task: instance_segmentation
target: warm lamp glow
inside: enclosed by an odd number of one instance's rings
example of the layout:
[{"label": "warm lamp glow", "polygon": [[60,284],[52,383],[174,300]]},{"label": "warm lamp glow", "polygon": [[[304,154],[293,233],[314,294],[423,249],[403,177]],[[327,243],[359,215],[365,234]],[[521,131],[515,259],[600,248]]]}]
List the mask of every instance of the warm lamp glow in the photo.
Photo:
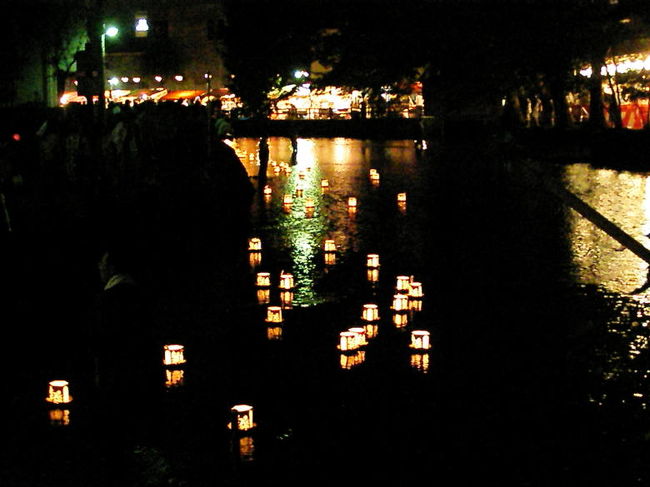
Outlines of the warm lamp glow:
[{"label": "warm lamp glow", "polygon": [[184,370],[180,369],[166,369],[165,372],[166,381],[165,382],[165,388],[170,389],[182,386],[184,382]]},{"label": "warm lamp glow", "polygon": [[177,344],[171,344],[167,345],[164,345],[163,349],[164,351],[164,355],[163,364],[167,366],[180,365],[186,363],[184,356],[184,346]]},{"label": "warm lamp glow", "polygon": [[299,171],[298,176],[300,180],[304,180],[306,175],[307,174],[303,171]]},{"label": "warm lamp glow", "polygon": [[262,249],[262,243],[260,238],[254,237],[249,239],[249,243],[248,250],[251,251],[261,251]]},{"label": "warm lamp glow", "polygon": [[336,245],[334,240],[329,239],[324,241],[324,251],[327,252],[336,252]]},{"label": "warm lamp glow", "polygon": [[353,351],[357,349],[359,345],[358,346],[357,334],[353,332],[349,331],[344,331],[339,334],[339,344],[338,348],[344,352]]},{"label": "warm lamp glow", "polygon": [[366,335],[367,339],[372,339],[376,337],[378,333],[378,325],[375,324],[371,322],[369,322],[365,325]]},{"label": "warm lamp glow", "polygon": [[397,196],[397,202],[404,203],[406,203],[407,199],[407,193],[403,193],[405,192],[401,193],[398,193]]},{"label": "warm lamp glow", "polygon": [[405,327],[408,323],[408,314],[400,313],[394,313],[393,316],[393,322],[396,327],[399,328]]},{"label": "warm lamp glow", "polygon": [[397,276],[396,288],[398,292],[404,292],[408,293],[410,289],[410,286],[411,280],[409,276]]},{"label": "warm lamp glow", "polygon": [[418,312],[422,311],[423,307],[423,303],[421,299],[410,299],[409,302],[409,310]]},{"label": "warm lamp glow", "polygon": [[253,268],[257,267],[261,265],[262,257],[262,253],[259,251],[251,251],[249,254],[249,262],[251,267]]},{"label": "warm lamp glow", "polygon": [[232,418],[232,424],[237,431],[249,431],[255,427],[253,420],[253,407],[249,405],[239,404],[241,405],[236,405],[231,408]]},{"label": "warm lamp glow", "polygon": [[270,289],[268,288],[260,288],[262,289],[257,289],[257,296],[258,304],[262,305],[270,303]]},{"label": "warm lamp glow", "polygon": [[290,273],[281,272],[280,277],[279,289],[290,290],[294,288],[294,278],[292,274]]},{"label": "warm lamp glow", "polygon": [[258,272],[257,275],[256,281],[256,285],[259,287],[267,287],[271,285],[271,277],[269,272]]},{"label": "warm lamp glow", "polygon": [[350,332],[356,334],[357,346],[360,347],[367,345],[368,341],[367,343],[366,331],[364,327],[354,327],[347,330]]},{"label": "warm lamp glow", "polygon": [[325,265],[330,266],[335,265],[336,263],[336,257],[337,259],[336,253],[332,252],[325,252],[324,257]]},{"label": "warm lamp glow", "polygon": [[293,196],[289,194],[285,194],[283,198],[283,204],[286,205],[292,205],[293,203]]},{"label": "warm lamp glow", "polygon": [[342,353],[340,356],[340,365],[341,369],[346,370],[351,370],[352,368],[361,364],[365,361],[365,351],[359,350],[354,353]]},{"label": "warm lamp glow", "polygon": [[355,197],[349,197],[348,200],[348,207],[351,208],[356,208],[357,206],[357,198]]},{"label": "warm lamp glow", "polygon": [[321,182],[321,188],[324,189],[328,189],[329,187],[329,181],[326,179],[322,179]]},{"label": "warm lamp glow", "polygon": [[363,304],[362,318],[364,321],[371,322],[379,320],[378,305],[374,304]]},{"label": "warm lamp glow", "polygon": [[376,284],[379,280],[379,269],[375,268],[371,269],[367,269],[367,277],[368,281],[374,284]]},{"label": "warm lamp glow", "polygon": [[280,326],[271,326],[267,327],[267,339],[270,340],[281,340],[282,338],[283,328]]},{"label": "warm lamp glow", "polygon": [[376,268],[380,266],[379,261],[379,255],[377,254],[368,254],[367,257],[367,267],[370,268]]},{"label": "warm lamp glow", "polygon": [[409,300],[407,295],[403,294],[397,294],[393,296],[392,309],[397,312],[408,311],[408,306]]},{"label": "warm lamp glow", "polygon": [[263,191],[264,195],[269,196],[272,194],[272,190],[270,186],[269,185],[265,185]]},{"label": "warm lamp glow", "polygon": [[54,408],[56,409],[50,409],[48,412],[50,423],[53,426],[68,426],[70,423],[70,410],[64,409]]},{"label": "warm lamp glow", "polygon": [[267,309],[267,313],[266,322],[273,323],[283,323],[282,310],[280,306],[269,306]]},{"label": "warm lamp glow", "polygon": [[305,203],[304,204],[305,211],[311,210],[313,211],[315,207],[315,204],[313,198],[309,197],[305,199]]},{"label": "warm lamp glow", "polygon": [[280,292],[280,297],[281,307],[284,309],[291,309],[293,301],[294,295],[293,291],[290,291],[284,290]]},{"label": "warm lamp glow", "polygon": [[69,392],[69,385],[68,381],[62,380],[54,380],[49,382],[48,392],[48,396],[46,397],[46,401],[55,404],[67,404],[71,402],[72,398]]},{"label": "warm lamp glow", "polygon": [[422,285],[420,282],[411,282],[409,287],[409,291],[408,294],[410,298],[417,299],[423,298],[423,294]]},{"label": "warm lamp glow", "polygon": [[411,333],[411,342],[410,347],[414,349],[421,350],[428,350],[430,347],[430,332],[422,330],[413,330]]},{"label": "warm lamp glow", "polygon": [[429,353],[413,353],[410,360],[411,366],[418,371],[426,374],[429,370]]},{"label": "warm lamp glow", "polygon": [[295,192],[295,196],[298,197],[302,197],[304,193],[304,187],[302,184],[298,183],[299,184],[296,184]]}]

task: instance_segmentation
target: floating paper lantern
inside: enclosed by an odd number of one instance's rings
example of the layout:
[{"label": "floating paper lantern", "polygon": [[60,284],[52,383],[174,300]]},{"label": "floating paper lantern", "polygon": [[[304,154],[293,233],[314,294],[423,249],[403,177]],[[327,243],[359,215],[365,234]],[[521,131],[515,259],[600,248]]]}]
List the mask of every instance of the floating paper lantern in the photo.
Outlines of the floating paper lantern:
[{"label": "floating paper lantern", "polygon": [[294,288],[294,278],[292,274],[290,273],[281,272],[280,277],[279,289],[290,290]]},{"label": "floating paper lantern", "polygon": [[337,259],[336,253],[330,252],[325,252],[324,257],[325,265],[331,266],[336,264],[336,257]]},{"label": "floating paper lantern", "polygon": [[367,272],[367,280],[371,283],[376,284],[379,280],[379,270],[375,268],[373,269],[368,269]]},{"label": "floating paper lantern", "polygon": [[256,281],[256,285],[259,287],[267,287],[271,285],[271,276],[269,272],[258,272],[257,274]]},{"label": "floating paper lantern", "polygon": [[68,381],[64,380],[54,380],[49,382],[48,392],[48,396],[46,397],[46,401],[55,404],[67,404],[72,401],[72,397],[69,392],[69,385]]},{"label": "floating paper lantern", "polygon": [[348,200],[348,208],[352,209],[357,207],[357,198],[355,197],[349,197]]},{"label": "floating paper lantern", "polygon": [[407,199],[407,193],[403,192],[397,194],[397,202],[400,203],[406,203]]},{"label": "floating paper lantern", "polygon": [[282,310],[280,306],[269,306],[267,309],[267,316],[265,321],[271,323],[283,323]]},{"label": "floating paper lantern", "polygon": [[378,326],[372,322],[368,322],[364,327],[366,331],[366,336],[368,339],[372,339],[376,337],[378,333]]},{"label": "floating paper lantern", "polygon": [[170,389],[182,386],[184,382],[184,370],[180,369],[166,369],[165,372],[165,379],[166,377],[165,386],[168,389]]},{"label": "floating paper lantern", "polygon": [[362,317],[363,321],[371,322],[378,321],[379,319],[378,305],[374,304],[363,304]]},{"label": "floating paper lantern", "polygon": [[398,276],[397,279],[396,286],[396,290],[399,292],[404,292],[408,293],[410,289],[410,284],[411,280],[409,276]]},{"label": "floating paper lantern", "polygon": [[255,426],[253,419],[253,407],[249,405],[241,404],[240,405],[236,405],[231,408],[232,419],[231,426],[234,430],[241,432],[248,431],[252,430]]},{"label": "floating paper lantern", "polygon": [[408,296],[404,294],[395,294],[393,298],[392,307],[393,310],[399,312],[408,311]]},{"label": "floating paper lantern", "polygon": [[411,342],[410,347],[417,350],[426,350],[430,349],[430,332],[422,330],[413,330],[411,333]]},{"label": "floating paper lantern", "polygon": [[368,254],[367,257],[367,267],[370,268],[377,268],[380,266],[379,261],[379,255],[377,254]]},{"label": "floating paper lantern", "polygon": [[56,408],[48,410],[48,414],[50,423],[53,426],[68,426],[70,423],[70,409],[65,409]]},{"label": "floating paper lantern", "polygon": [[305,199],[304,207],[306,212],[307,211],[309,210],[313,211],[315,207],[315,204],[313,198],[309,197]]},{"label": "floating paper lantern", "polygon": [[336,247],[335,241],[330,239],[326,239],[324,243],[324,251],[327,252],[336,252],[337,248]]},{"label": "floating paper lantern", "polygon": [[322,179],[321,182],[321,187],[324,191],[325,190],[329,188],[329,181],[326,179]]},{"label": "floating paper lantern", "polygon": [[288,291],[284,290],[280,292],[280,297],[281,307],[284,309],[291,309],[294,296],[294,295],[293,291]]},{"label": "floating paper lantern", "polygon": [[355,351],[358,347],[358,343],[357,334],[353,332],[349,331],[344,331],[339,334],[339,344],[338,348],[344,352]]},{"label": "floating paper lantern", "polygon": [[422,284],[419,282],[410,282],[409,286],[409,290],[408,294],[410,298],[415,299],[419,299],[423,298],[423,293]]},{"label": "floating paper lantern", "polygon": [[249,243],[248,250],[251,251],[261,251],[262,249],[262,243],[260,238],[254,237],[253,238],[249,238]]},{"label": "floating paper lantern", "polygon": [[348,331],[355,334],[356,336],[357,343],[357,347],[361,347],[367,345],[368,341],[367,343],[366,331],[364,327],[353,327],[349,329],[348,330]]},{"label": "floating paper lantern", "polygon": [[283,203],[285,206],[289,206],[293,204],[293,196],[290,194],[285,194],[283,197]]},{"label": "floating paper lantern", "polygon": [[424,374],[428,373],[429,369],[429,353],[412,353],[410,360],[411,366],[418,371],[424,373]]},{"label": "floating paper lantern", "polygon": [[406,326],[408,323],[408,314],[402,313],[394,313],[393,316],[393,321],[394,325],[398,328],[402,328]]},{"label": "floating paper lantern", "polygon": [[267,339],[273,341],[282,339],[283,332],[283,328],[280,326],[268,326],[267,329]]},{"label": "floating paper lantern", "polygon": [[270,302],[270,289],[268,288],[260,288],[262,289],[257,289],[257,296],[258,304],[262,305],[267,304]]},{"label": "floating paper lantern", "polygon": [[372,179],[376,177],[379,177],[379,173],[378,173],[377,169],[371,168],[369,171],[369,177]]},{"label": "floating paper lantern", "polygon": [[186,363],[184,356],[184,346],[177,344],[169,344],[163,346],[164,354],[163,365],[169,366],[180,365]]},{"label": "floating paper lantern", "polygon": [[341,369],[346,370],[351,370],[352,368],[361,364],[365,361],[365,351],[359,350],[353,353],[344,353],[340,354],[340,365]]},{"label": "floating paper lantern", "polygon": [[269,185],[265,185],[263,191],[263,192],[265,196],[269,196],[272,194],[272,190],[270,186]]}]

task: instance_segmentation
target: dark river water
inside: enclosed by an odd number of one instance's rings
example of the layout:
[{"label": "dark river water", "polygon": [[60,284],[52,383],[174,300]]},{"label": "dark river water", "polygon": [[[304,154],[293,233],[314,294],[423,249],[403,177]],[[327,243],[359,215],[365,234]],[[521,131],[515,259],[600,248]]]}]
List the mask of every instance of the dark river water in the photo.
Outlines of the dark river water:
[{"label": "dark river water", "polygon": [[[556,166],[502,160],[475,147],[418,151],[411,140],[300,139],[293,165],[289,139],[271,138],[267,197],[255,199],[249,237],[261,239],[259,256],[248,251],[244,240],[233,252],[207,259],[193,282],[170,291],[158,302],[157,317],[169,343],[184,344],[186,363],[177,370],[159,368],[164,388],[154,440],[119,464],[105,448],[133,450],[131,440],[108,439],[94,427],[108,413],[114,421],[129,414],[129,397],[124,398],[123,407],[100,413],[83,404],[84,388],[73,381],[79,373],[58,355],[71,352],[65,324],[24,322],[21,326],[47,329],[53,347],[60,343],[65,352],[56,352],[34,337],[5,347],[20,347],[26,364],[37,355],[35,368],[14,362],[6,364],[14,388],[5,439],[12,452],[1,461],[7,485],[132,485],[137,478],[141,485],[369,485],[374,482],[452,486],[647,485],[650,481],[648,389],[648,291],[634,292],[646,282],[647,264],[544,190],[525,167],[535,164],[645,245],[650,231],[650,180],[646,174],[597,169],[578,161]],[[73,402],[67,406],[69,425],[51,425],[45,400],[48,380],[69,379]],[[362,311],[365,304],[376,304],[380,318],[363,348],[351,354],[339,351],[339,333],[364,325]],[[235,438],[227,427],[231,406],[253,405],[255,430]],[[394,311],[397,276],[421,283],[423,299],[411,299],[405,312]],[[255,184],[258,170],[257,139],[236,139],[233,144]],[[431,349],[418,352],[411,347],[411,331],[429,331]],[[267,324],[268,306],[281,306],[283,321],[278,327]],[[293,274],[295,288],[282,294],[278,287],[281,272]],[[257,272],[270,272],[270,288],[256,287]],[[379,254],[380,266],[372,271],[366,266],[368,254]],[[335,252],[324,252],[325,240],[334,240]],[[371,168],[379,173],[379,182],[370,180]],[[357,198],[356,210],[349,209],[349,197]],[[406,203],[398,204],[398,193],[405,193]]]}]

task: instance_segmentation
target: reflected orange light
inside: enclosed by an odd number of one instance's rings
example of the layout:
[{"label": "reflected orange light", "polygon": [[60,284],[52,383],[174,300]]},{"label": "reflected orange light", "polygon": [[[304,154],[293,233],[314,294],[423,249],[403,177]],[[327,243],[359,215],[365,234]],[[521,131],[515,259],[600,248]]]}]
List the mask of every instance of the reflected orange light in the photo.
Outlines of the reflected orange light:
[{"label": "reflected orange light", "polygon": [[262,305],[270,303],[270,289],[267,288],[257,289],[257,296],[258,304]]},{"label": "reflected orange light", "polygon": [[179,387],[183,385],[184,381],[184,370],[180,369],[166,369],[165,372],[166,379],[165,383],[165,387],[169,389]]},{"label": "reflected orange light", "polygon": [[429,353],[413,353],[410,358],[411,366],[418,371],[425,374],[429,372]]},{"label": "reflected orange light", "polygon": [[56,409],[50,409],[48,412],[50,424],[53,426],[68,426],[70,423],[70,410],[64,409],[54,408]]}]

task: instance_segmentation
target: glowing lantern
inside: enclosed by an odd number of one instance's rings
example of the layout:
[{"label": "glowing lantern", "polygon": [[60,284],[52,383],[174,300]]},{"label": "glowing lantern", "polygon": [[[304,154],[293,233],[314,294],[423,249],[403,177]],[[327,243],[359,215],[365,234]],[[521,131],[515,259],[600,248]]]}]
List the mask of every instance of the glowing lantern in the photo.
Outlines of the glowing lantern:
[{"label": "glowing lantern", "polygon": [[282,310],[280,306],[269,306],[267,309],[267,316],[265,321],[271,323],[283,323]]},{"label": "glowing lantern", "polygon": [[276,165],[277,166],[274,166],[273,170],[276,175],[280,174],[281,170],[281,167]]},{"label": "glowing lantern", "polygon": [[415,299],[419,299],[423,298],[423,294],[422,285],[420,282],[410,282],[408,294],[410,298]]},{"label": "glowing lantern", "polygon": [[378,185],[380,181],[380,176],[377,170],[375,169],[370,169],[370,173],[369,174],[370,180],[373,185]]},{"label": "glowing lantern", "polygon": [[287,174],[287,175],[292,173],[292,168],[287,166],[285,163],[284,170],[285,174]]},{"label": "glowing lantern", "polygon": [[358,348],[358,343],[357,334],[353,332],[349,331],[339,333],[339,344],[338,348],[343,352],[354,351]]},{"label": "glowing lantern", "polygon": [[410,363],[411,361],[411,366],[418,371],[426,374],[429,370],[429,353],[415,353],[411,355]]},{"label": "glowing lantern", "polygon": [[377,325],[372,323],[373,322],[368,322],[365,326],[366,336],[368,339],[372,339],[376,337],[378,333],[378,327]]},{"label": "glowing lantern", "polygon": [[406,203],[407,199],[407,194],[405,193],[398,193],[397,196],[397,202],[400,203]]},{"label": "glowing lantern", "polygon": [[399,292],[409,292],[410,288],[411,279],[407,276],[398,276],[397,278],[396,289]]},{"label": "glowing lantern", "polygon": [[326,252],[324,255],[325,265],[331,266],[336,264],[336,253],[330,252]]},{"label": "glowing lantern", "polygon": [[299,171],[298,176],[300,180],[304,180],[306,175],[304,171]]},{"label": "glowing lantern", "polygon": [[379,270],[375,268],[373,269],[368,269],[367,272],[367,277],[368,281],[374,284],[376,284],[379,280]]},{"label": "glowing lantern", "polygon": [[168,345],[164,345],[164,355],[163,364],[167,366],[180,365],[186,363],[184,356],[184,346],[177,344],[172,344]]},{"label": "glowing lantern", "polygon": [[283,198],[283,204],[286,205],[292,205],[293,203],[293,196],[290,194],[285,194]]},{"label": "glowing lantern", "polygon": [[281,272],[280,277],[279,289],[290,290],[294,288],[294,278],[292,274],[290,273]]},{"label": "glowing lantern", "polygon": [[257,275],[256,281],[256,285],[259,287],[267,287],[271,285],[270,280],[271,280],[270,273],[268,272],[258,272]]},{"label": "glowing lantern", "polygon": [[48,413],[51,426],[68,426],[70,423],[70,410],[64,409],[54,408],[56,409],[50,409]]},{"label": "glowing lantern", "polygon": [[309,210],[313,211],[315,207],[315,204],[313,198],[309,197],[305,199],[305,203],[304,205],[305,211],[309,211]]},{"label": "glowing lantern", "polygon": [[426,350],[430,349],[430,334],[428,331],[418,330],[413,330],[411,333],[411,342],[410,347],[417,350]]},{"label": "glowing lantern", "polygon": [[350,370],[354,367],[359,365],[365,361],[365,351],[359,350],[352,354],[346,353],[342,353],[340,356],[340,365],[341,369],[346,370]]},{"label": "glowing lantern", "polygon": [[258,304],[262,305],[270,303],[270,289],[267,288],[257,289],[257,294]]},{"label": "glowing lantern", "polygon": [[272,194],[272,190],[270,186],[269,185],[265,185],[263,191],[263,192],[265,196],[269,196]]},{"label": "glowing lantern", "polygon": [[165,384],[166,389],[170,389],[182,386],[184,382],[184,370],[180,369],[166,369],[165,372],[166,379]]},{"label": "glowing lantern", "polygon": [[395,294],[393,298],[392,307],[393,310],[399,312],[408,311],[408,296],[403,294]]},{"label": "glowing lantern", "polygon": [[399,213],[405,214],[407,209],[406,202],[398,202],[398,210],[401,212]]},{"label": "glowing lantern", "polygon": [[280,297],[281,307],[284,309],[291,309],[294,296],[294,293],[291,291],[286,291],[286,290],[280,292]]},{"label": "glowing lantern", "polygon": [[362,319],[365,321],[370,322],[379,321],[378,305],[374,304],[363,304]]},{"label": "glowing lantern", "polygon": [[405,327],[408,323],[408,314],[400,313],[394,313],[393,316],[393,322],[396,327],[399,328]]},{"label": "glowing lantern", "polygon": [[297,184],[296,187],[295,192],[295,196],[298,197],[302,197],[304,193],[304,188],[301,184]]},{"label": "glowing lantern", "polygon": [[253,237],[255,238],[249,238],[249,243],[248,250],[251,251],[261,251],[262,249],[262,243],[260,238]]},{"label": "glowing lantern", "polygon": [[267,339],[273,341],[282,339],[283,328],[280,326],[270,326],[268,327],[267,328]]},{"label": "glowing lantern", "polygon": [[409,302],[409,310],[418,312],[422,311],[423,306],[422,301],[421,299],[410,299]]},{"label": "glowing lantern", "polygon": [[322,179],[321,182],[321,187],[323,190],[327,190],[329,187],[329,181],[326,179]]},{"label": "glowing lantern", "polygon": [[366,331],[364,327],[353,327],[348,330],[348,331],[353,333],[356,335],[357,345],[359,347],[365,346],[368,342],[367,343]]},{"label": "glowing lantern", "polygon": [[55,404],[67,404],[71,402],[72,398],[69,392],[69,385],[68,381],[62,380],[54,380],[49,382],[48,392],[48,396],[46,397],[46,401]]},{"label": "glowing lantern", "polygon": [[367,267],[370,268],[377,268],[380,266],[379,261],[379,255],[377,254],[368,254],[367,257]]},{"label": "glowing lantern", "polygon": [[348,200],[348,208],[352,209],[357,207],[357,198],[355,197],[349,197]]},{"label": "glowing lantern", "polygon": [[325,240],[324,247],[324,251],[327,252],[336,252],[336,245],[334,240],[327,239],[329,240]]},{"label": "glowing lantern", "polygon": [[253,268],[261,266],[262,256],[261,252],[257,251],[253,251],[249,253],[249,260],[250,266]]},{"label": "glowing lantern", "polygon": [[231,426],[235,430],[240,432],[252,430],[255,426],[253,419],[253,407],[249,405],[239,404],[241,405],[236,405],[231,408],[232,419]]}]

